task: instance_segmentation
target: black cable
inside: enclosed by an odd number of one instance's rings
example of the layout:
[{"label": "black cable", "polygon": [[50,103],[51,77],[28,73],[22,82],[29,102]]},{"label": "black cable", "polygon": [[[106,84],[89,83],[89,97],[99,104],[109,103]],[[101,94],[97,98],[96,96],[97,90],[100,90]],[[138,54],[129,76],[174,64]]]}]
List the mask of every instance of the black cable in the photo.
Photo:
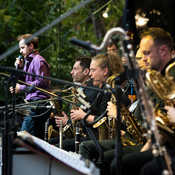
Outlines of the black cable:
[{"label": "black cable", "polygon": [[51,175],[52,174],[52,170],[51,172],[52,168],[52,163],[53,159],[51,158],[50,157],[49,166],[49,170],[48,175]]}]

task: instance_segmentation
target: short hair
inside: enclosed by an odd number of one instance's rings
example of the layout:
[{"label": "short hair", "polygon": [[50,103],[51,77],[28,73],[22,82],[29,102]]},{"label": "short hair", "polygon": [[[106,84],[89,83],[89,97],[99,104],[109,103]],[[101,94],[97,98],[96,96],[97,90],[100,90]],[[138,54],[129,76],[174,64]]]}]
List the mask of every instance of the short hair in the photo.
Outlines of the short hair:
[{"label": "short hair", "polygon": [[173,49],[173,39],[170,33],[161,28],[157,28],[151,27],[153,28],[149,28],[141,34],[141,38],[148,36],[151,36],[152,37],[154,42],[157,46],[166,45],[169,49],[171,52]]},{"label": "short hair", "polygon": [[108,76],[110,77],[111,75],[118,74],[122,73],[124,70],[124,68],[120,59],[119,55],[113,52],[108,52],[105,54],[101,54],[97,55],[91,59],[93,60],[97,60],[99,61],[99,65],[101,69],[109,68],[108,69],[108,73],[109,71]]},{"label": "short hair", "polygon": [[88,57],[83,55],[81,55],[75,58],[75,62],[80,61],[80,65],[84,71],[86,68],[90,69],[91,58]]},{"label": "short hair", "polygon": [[110,46],[115,45],[118,50],[117,40],[115,39],[110,39],[107,44],[107,47],[112,47]]},{"label": "short hair", "polygon": [[[33,36],[34,35],[29,34],[25,34],[23,35],[19,35],[17,38],[18,41],[20,41],[24,39],[24,43],[29,46],[31,43],[32,43],[35,49],[38,49],[38,38]],[[26,42],[27,39],[28,39],[30,40]]]}]

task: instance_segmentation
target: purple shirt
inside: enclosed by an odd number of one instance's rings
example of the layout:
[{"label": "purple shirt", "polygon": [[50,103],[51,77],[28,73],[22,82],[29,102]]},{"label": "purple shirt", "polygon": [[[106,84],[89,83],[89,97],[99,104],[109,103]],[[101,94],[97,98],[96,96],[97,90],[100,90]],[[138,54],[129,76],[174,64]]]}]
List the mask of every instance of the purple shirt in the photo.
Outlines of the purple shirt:
[{"label": "purple shirt", "polygon": [[[49,77],[50,75],[50,66],[43,57],[38,54],[31,54],[26,58],[25,59],[25,63],[23,71],[37,75],[45,76]],[[31,85],[33,85],[33,84],[38,87],[44,89],[49,89],[50,85],[49,80],[44,79],[39,77],[36,77],[28,75],[23,75],[23,77],[20,77],[21,80]],[[49,98],[49,95],[47,95],[38,90],[35,89],[28,93],[26,93],[26,100],[29,101],[34,99],[38,100],[37,99]],[[20,90],[22,90],[28,86],[25,85],[20,85]]]}]

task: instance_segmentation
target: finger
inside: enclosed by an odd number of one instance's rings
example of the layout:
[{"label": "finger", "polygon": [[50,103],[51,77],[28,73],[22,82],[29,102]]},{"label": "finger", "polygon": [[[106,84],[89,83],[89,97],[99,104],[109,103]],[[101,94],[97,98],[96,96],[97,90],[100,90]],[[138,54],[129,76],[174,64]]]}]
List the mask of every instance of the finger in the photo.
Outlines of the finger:
[{"label": "finger", "polygon": [[164,106],[164,109],[168,110],[168,109],[172,108],[168,106]]},{"label": "finger", "polygon": [[71,118],[74,114],[75,113],[70,113]]},{"label": "finger", "polygon": [[71,120],[74,120],[75,117],[73,116],[72,115]]},{"label": "finger", "polygon": [[62,113],[63,116],[66,115],[66,114],[63,110]]},{"label": "finger", "polygon": [[55,122],[57,124],[61,123],[59,121],[59,120],[56,119]]}]

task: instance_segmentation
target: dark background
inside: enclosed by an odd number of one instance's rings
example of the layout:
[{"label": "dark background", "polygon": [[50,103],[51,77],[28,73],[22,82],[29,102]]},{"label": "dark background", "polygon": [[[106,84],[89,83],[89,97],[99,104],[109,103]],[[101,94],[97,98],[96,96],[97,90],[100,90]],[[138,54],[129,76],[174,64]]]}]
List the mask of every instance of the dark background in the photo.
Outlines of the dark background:
[{"label": "dark background", "polygon": [[[134,33],[135,39],[135,43],[138,44],[139,42],[139,36],[142,31],[149,27],[160,27],[169,32],[170,32],[175,42],[175,22],[174,18],[175,14],[175,4],[174,0],[126,0],[126,2],[122,20],[122,27],[127,31],[131,31]],[[145,26],[141,27],[135,26],[135,18],[134,18],[136,14],[140,14],[138,15],[143,16],[145,15],[145,18],[148,18],[149,20]]]}]

